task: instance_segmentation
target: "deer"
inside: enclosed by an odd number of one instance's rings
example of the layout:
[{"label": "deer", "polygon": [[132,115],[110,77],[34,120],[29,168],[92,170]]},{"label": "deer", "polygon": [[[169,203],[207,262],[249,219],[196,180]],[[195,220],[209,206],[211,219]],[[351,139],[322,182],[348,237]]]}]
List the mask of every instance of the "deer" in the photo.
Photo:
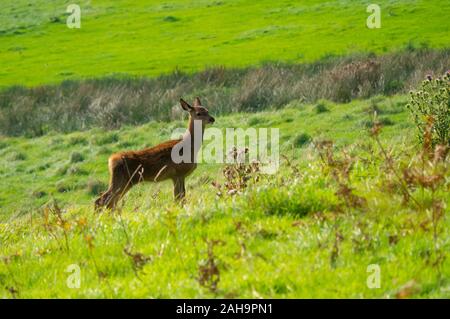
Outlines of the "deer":
[{"label": "deer", "polygon": [[95,211],[105,207],[112,210],[116,207],[121,198],[134,186],[144,181],[155,182],[161,182],[169,179],[173,181],[173,192],[175,201],[180,201],[185,199],[186,192],[185,185],[185,179],[197,168],[197,154],[201,146],[206,125],[214,123],[215,119],[209,113],[208,109],[202,106],[200,98],[196,97],[192,106],[180,97],[180,104],[183,110],[189,113],[188,125],[185,133],[178,139],[166,141],[153,147],[135,151],[125,151],[112,154],[109,158],[108,163],[108,167],[110,176],[109,187],[95,202]]}]

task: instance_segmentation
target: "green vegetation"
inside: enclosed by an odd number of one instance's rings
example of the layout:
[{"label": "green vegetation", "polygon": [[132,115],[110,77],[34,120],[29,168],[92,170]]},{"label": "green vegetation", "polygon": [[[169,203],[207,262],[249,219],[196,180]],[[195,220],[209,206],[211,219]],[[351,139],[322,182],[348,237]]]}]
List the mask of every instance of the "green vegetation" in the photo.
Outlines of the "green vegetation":
[{"label": "green vegetation", "polygon": [[411,93],[411,101],[407,106],[413,115],[414,119],[419,131],[419,138],[423,137],[427,129],[431,124],[430,137],[432,144],[450,145],[450,71],[448,71],[444,76],[433,79],[429,74],[427,80],[423,81],[420,90]]},{"label": "green vegetation", "polygon": [[[49,132],[68,132],[84,130],[91,128],[117,129],[124,125],[135,125],[157,120],[167,121],[180,119],[181,111],[176,101],[181,97],[192,99],[196,96],[205,97],[207,103],[216,116],[239,112],[255,112],[268,109],[276,110],[293,100],[300,100],[306,103],[313,103],[322,98],[338,102],[347,102],[359,98],[366,98],[377,95],[389,95],[408,92],[412,87],[417,87],[429,72],[437,76],[443,75],[450,62],[450,50],[420,49],[422,50],[405,51],[379,56],[363,54],[323,60],[308,64],[300,64],[292,65],[272,63],[263,66],[238,69],[213,68],[191,75],[179,72],[150,79],[108,78],[65,82],[59,85],[31,88],[13,87],[0,91],[0,133],[11,136],[24,135],[31,137],[40,136]],[[321,102],[317,102],[316,113],[326,111]],[[116,136],[112,134],[101,138],[114,140]]]},{"label": "green vegetation", "polygon": [[[84,132],[76,132],[64,135],[58,134],[49,134],[42,137],[30,139],[25,137],[7,138],[2,139],[2,146],[0,150],[0,177],[3,182],[0,185],[0,206],[2,210],[0,220],[4,220],[13,213],[27,213],[30,207],[43,205],[53,197],[64,203],[91,204],[93,197],[86,192],[86,185],[90,178],[108,182],[107,159],[113,152],[150,147],[170,138],[174,128],[185,128],[187,119],[168,123],[153,122],[138,127],[128,126],[114,132],[98,129],[94,129]],[[215,127],[278,127],[280,131],[280,141],[284,150],[298,155],[299,147],[304,146],[304,134],[308,140],[319,138],[331,138],[342,146],[354,142],[366,128],[373,108],[372,104],[376,103],[380,119],[388,118],[396,124],[385,128],[393,133],[392,138],[396,136],[399,128],[414,127],[408,120],[408,112],[405,107],[407,101],[406,97],[386,98],[379,96],[367,101],[356,101],[349,104],[334,105],[327,102],[331,112],[316,114],[315,105],[307,105],[295,100],[285,106],[282,110],[262,112],[255,114],[237,114],[221,117]],[[204,164],[197,171],[207,170],[220,171],[222,165]],[[35,198],[28,196],[36,191],[44,192],[48,195]],[[70,193],[60,192],[55,188],[56,184],[69,189]],[[294,145],[300,135],[301,145]],[[167,190],[167,196],[171,198],[171,192]],[[293,142],[295,149],[291,149]],[[200,171],[196,176],[201,176]]]},{"label": "green vegetation", "polygon": [[[202,164],[188,181],[187,201],[183,207],[173,203],[170,183],[144,184],[136,187],[126,195],[123,209],[112,213],[94,214],[93,204],[96,194],[103,189],[108,178],[106,160],[111,152],[153,145],[168,138],[174,128],[185,126],[184,120],[171,123],[151,123],[137,127],[123,127],[114,134],[99,129],[62,135],[52,134],[32,139],[21,137],[3,139],[0,152],[1,204],[0,245],[0,297],[153,297],[157,298],[204,297],[449,297],[450,262],[447,257],[450,245],[448,210],[448,164],[437,159],[431,168],[422,169],[424,176],[441,173],[444,177],[427,186],[417,184],[416,160],[420,161],[420,148],[415,141],[415,127],[406,108],[407,96],[387,97],[378,96],[368,100],[356,100],[348,104],[326,103],[328,112],[318,113],[316,105],[293,100],[281,110],[219,117],[216,122],[219,127],[247,126],[280,128],[282,163],[278,174],[265,176],[252,171],[246,185],[228,181],[232,188],[224,186],[223,165]],[[381,270],[381,289],[367,288],[367,266],[378,264]],[[80,289],[68,289],[66,268],[73,264],[79,265],[81,272]],[[313,144],[297,143],[299,130],[313,139]],[[381,122],[390,122],[382,129],[372,123],[375,109]],[[27,157],[13,162],[9,158],[25,152]],[[409,174],[397,180],[396,173],[403,171]],[[75,155],[84,161],[71,160]]]},{"label": "green vegetation", "polygon": [[[448,159],[449,109],[448,81],[434,79],[444,74],[450,64],[448,12],[450,3],[439,1],[381,1],[382,29],[370,30],[365,26],[369,1],[176,0],[168,2],[119,0],[77,1],[82,11],[81,29],[68,29],[66,24],[68,0],[3,0],[0,9],[0,298],[186,298],[201,297],[251,298],[380,297],[385,298],[450,297],[450,194],[450,168]],[[176,101],[181,97],[189,99],[199,95],[216,118],[215,127],[271,127],[280,129],[280,170],[274,175],[261,175],[258,162],[247,165],[202,163],[187,181],[187,198],[183,204],[173,203],[171,182],[138,185],[125,195],[118,211],[94,213],[94,201],[108,186],[107,158],[114,152],[149,147],[171,138],[175,129],[186,127],[186,118]],[[370,265],[380,266],[380,288],[369,289]],[[67,286],[75,266],[80,268],[80,288],[72,289]],[[418,92],[407,96],[407,92],[423,83]],[[421,82],[429,72],[433,79]]]},{"label": "green vegetation", "polygon": [[450,11],[450,2],[434,0],[408,1],[378,1],[382,11],[382,29],[371,30],[366,27],[368,1],[330,1],[254,0],[188,1],[175,0],[171,2],[123,0],[77,1],[81,8],[81,29],[69,29],[66,25],[66,8],[71,1],[63,0],[49,1],[3,0],[0,5],[0,87],[15,85],[35,85],[60,82],[65,80],[110,75],[134,75],[157,76],[163,73],[169,73],[176,69],[188,72],[198,71],[211,66],[242,67],[270,61],[285,62],[311,62],[326,56],[362,52],[384,53],[403,48],[427,47],[442,48],[448,46],[450,38],[447,16],[442,13]]}]

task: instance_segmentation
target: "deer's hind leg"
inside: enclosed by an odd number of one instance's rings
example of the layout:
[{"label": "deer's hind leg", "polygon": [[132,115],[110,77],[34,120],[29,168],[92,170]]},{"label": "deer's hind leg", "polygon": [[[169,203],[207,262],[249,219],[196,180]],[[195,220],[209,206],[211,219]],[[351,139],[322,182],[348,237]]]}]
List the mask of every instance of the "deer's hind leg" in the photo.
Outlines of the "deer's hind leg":
[{"label": "deer's hind leg", "polygon": [[127,180],[121,176],[115,176],[111,178],[110,186],[107,191],[102,194],[95,202],[95,206],[97,210],[102,207],[106,207],[109,209],[114,209],[119,201],[126,193],[131,187],[128,185],[127,187]]},{"label": "deer's hind leg", "polygon": [[174,187],[174,197],[176,201],[184,200],[186,191],[185,190],[185,180],[184,176],[182,177],[177,177],[173,179]]},{"label": "deer's hind leg", "polygon": [[96,211],[97,210],[105,206],[109,209],[114,209],[119,201],[126,193],[130,189],[132,185],[129,181],[128,175],[126,173],[121,164],[116,165],[110,159],[110,165],[109,163],[111,177],[108,190],[102,194],[95,202]]}]

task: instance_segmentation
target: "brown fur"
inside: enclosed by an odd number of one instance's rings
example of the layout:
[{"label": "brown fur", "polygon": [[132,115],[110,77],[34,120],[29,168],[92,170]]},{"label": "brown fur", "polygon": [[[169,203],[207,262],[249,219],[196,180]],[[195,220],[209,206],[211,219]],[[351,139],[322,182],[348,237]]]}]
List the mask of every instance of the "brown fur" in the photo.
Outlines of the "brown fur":
[{"label": "brown fur", "polygon": [[[177,201],[185,197],[185,178],[194,171],[197,165],[196,163],[181,163],[177,164],[173,162],[171,155],[173,147],[183,140],[179,139],[164,142],[154,147],[136,151],[129,151],[116,153],[110,156],[108,164],[110,176],[109,188],[95,202],[96,209],[106,206],[108,208],[113,209],[124,194],[130,190],[135,185],[143,181],[158,182],[170,179],[174,182],[174,196]],[[194,103],[194,107],[189,106],[185,101],[181,100],[182,107],[190,113],[188,131],[193,133],[193,120],[196,119],[202,120],[203,128],[205,124],[214,122],[214,120],[200,104],[200,100],[197,98]]]}]

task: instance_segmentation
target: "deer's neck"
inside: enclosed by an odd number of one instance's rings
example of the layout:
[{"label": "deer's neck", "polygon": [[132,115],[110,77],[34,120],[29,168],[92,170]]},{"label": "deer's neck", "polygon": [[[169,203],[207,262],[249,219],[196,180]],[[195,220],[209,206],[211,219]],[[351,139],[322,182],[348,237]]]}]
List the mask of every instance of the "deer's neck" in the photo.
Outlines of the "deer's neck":
[{"label": "deer's neck", "polygon": [[205,128],[204,122],[199,120],[195,121],[191,116],[189,118],[188,127],[183,137],[184,142],[189,144],[191,152],[192,158],[194,161],[200,149],[203,141],[203,137]]}]

